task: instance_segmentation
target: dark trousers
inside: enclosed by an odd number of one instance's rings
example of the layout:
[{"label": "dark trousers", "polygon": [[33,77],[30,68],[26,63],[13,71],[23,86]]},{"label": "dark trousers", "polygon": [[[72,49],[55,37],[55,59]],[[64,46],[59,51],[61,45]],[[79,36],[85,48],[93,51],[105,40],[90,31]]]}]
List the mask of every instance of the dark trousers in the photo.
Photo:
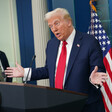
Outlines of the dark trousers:
[{"label": "dark trousers", "polygon": [[105,112],[105,110],[104,106],[103,101],[98,101],[90,104],[86,104],[82,112]]}]

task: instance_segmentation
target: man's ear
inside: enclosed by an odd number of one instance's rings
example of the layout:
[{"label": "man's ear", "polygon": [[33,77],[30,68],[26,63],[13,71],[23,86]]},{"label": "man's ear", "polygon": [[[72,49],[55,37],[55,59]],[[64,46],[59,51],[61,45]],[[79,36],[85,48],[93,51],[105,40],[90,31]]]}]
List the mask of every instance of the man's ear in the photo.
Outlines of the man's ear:
[{"label": "man's ear", "polygon": [[68,23],[69,28],[71,25],[72,27],[72,21],[70,20],[67,21]]}]

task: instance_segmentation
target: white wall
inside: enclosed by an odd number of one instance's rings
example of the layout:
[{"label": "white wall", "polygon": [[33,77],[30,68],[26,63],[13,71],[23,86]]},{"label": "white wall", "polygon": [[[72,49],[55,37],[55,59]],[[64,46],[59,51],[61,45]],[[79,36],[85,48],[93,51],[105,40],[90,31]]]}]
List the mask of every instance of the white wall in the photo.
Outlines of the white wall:
[{"label": "white wall", "polygon": [[[0,50],[4,52],[5,52],[6,55],[8,59],[10,66],[15,66],[15,62],[17,61],[20,65],[20,58],[19,43],[18,32],[17,19],[16,8],[16,4],[15,0],[0,0]],[[18,79],[16,80],[15,78],[14,81],[18,81]]]}]

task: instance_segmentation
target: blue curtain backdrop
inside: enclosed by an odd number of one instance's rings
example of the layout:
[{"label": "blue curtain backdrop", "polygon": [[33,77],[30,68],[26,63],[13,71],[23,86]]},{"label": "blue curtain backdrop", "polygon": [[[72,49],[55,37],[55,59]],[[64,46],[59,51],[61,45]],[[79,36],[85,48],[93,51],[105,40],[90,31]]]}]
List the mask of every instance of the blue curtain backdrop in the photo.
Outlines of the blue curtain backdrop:
[{"label": "blue curtain backdrop", "polygon": [[74,0],[75,10],[76,25],[76,29],[82,32],[87,32],[88,30],[88,28],[90,24],[90,8],[89,1],[91,0]]},{"label": "blue curtain backdrop", "polygon": [[110,15],[110,19],[111,31],[111,43],[112,41],[112,0],[109,0],[108,4],[109,2],[109,9]]},{"label": "blue curtain backdrop", "polygon": [[[33,56],[35,54],[34,49],[34,45],[33,30],[33,26],[32,17],[32,13],[31,0],[16,0],[17,12],[18,25],[19,33],[20,50],[21,60],[21,65],[24,67],[29,67]],[[35,67],[35,62],[34,60],[32,67]],[[35,84],[37,82],[30,82]]]}]

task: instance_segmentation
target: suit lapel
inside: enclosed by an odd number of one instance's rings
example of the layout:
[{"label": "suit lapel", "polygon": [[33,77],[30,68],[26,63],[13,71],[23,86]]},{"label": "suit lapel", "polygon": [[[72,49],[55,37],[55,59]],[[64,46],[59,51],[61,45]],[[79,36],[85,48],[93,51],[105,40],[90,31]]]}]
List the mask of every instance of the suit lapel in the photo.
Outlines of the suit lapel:
[{"label": "suit lapel", "polygon": [[55,39],[52,47],[52,58],[53,56],[52,61],[52,67],[51,65],[52,69],[51,67],[52,73],[50,74],[53,74],[53,78],[52,76],[53,80],[53,84],[54,86],[55,73],[56,66],[56,62],[58,51],[59,46],[60,42],[59,40]]},{"label": "suit lapel", "polygon": [[75,61],[78,54],[81,46],[81,42],[82,36],[80,32],[76,31],[76,33],[73,44],[70,55],[69,62],[68,60],[69,63],[68,64],[66,76],[65,82],[66,84],[66,81],[69,75],[69,73],[73,65],[74,61]]}]

